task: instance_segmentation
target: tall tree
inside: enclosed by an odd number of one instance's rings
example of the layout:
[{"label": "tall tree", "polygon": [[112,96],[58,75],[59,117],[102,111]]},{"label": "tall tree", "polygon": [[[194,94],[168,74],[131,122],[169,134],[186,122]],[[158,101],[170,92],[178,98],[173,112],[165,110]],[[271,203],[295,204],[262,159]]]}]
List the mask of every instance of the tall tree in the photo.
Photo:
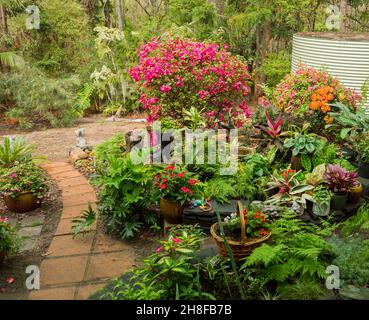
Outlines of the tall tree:
[{"label": "tall tree", "polygon": [[102,7],[103,7],[104,21],[105,26],[109,28],[112,28],[111,13],[111,5],[110,0],[100,0]]},{"label": "tall tree", "polygon": [[4,5],[0,5],[0,17],[1,29],[4,33],[8,33],[8,25],[7,20],[6,9]]},{"label": "tall tree", "polygon": [[118,25],[118,29],[121,31],[123,31],[123,27],[124,23],[123,18],[123,5],[122,1],[124,0],[117,0],[116,6],[117,12]]}]

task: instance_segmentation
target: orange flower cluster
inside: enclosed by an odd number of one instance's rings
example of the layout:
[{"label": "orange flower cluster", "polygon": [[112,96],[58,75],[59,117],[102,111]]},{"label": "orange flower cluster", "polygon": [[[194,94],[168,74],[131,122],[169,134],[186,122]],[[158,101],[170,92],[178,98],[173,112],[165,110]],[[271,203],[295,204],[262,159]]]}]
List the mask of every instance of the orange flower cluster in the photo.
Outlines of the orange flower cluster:
[{"label": "orange flower cluster", "polygon": [[329,86],[325,86],[317,90],[315,94],[314,92],[311,97],[310,109],[315,110],[319,110],[319,109],[324,113],[326,113],[331,110],[330,106],[328,105],[329,101],[333,100],[334,98],[333,91],[334,93],[334,88],[333,88]]}]

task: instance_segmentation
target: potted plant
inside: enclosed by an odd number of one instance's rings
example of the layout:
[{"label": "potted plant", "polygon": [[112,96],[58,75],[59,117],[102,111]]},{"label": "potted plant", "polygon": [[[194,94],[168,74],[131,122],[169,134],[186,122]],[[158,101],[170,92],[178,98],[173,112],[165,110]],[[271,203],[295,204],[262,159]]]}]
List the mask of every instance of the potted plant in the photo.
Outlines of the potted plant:
[{"label": "potted plant", "polygon": [[320,143],[320,139],[314,134],[306,134],[307,126],[305,125],[301,130],[296,132],[292,132],[292,137],[288,138],[284,141],[284,147],[288,150],[292,150],[291,163],[293,168],[298,170],[302,168],[301,156],[305,156],[306,159],[309,155],[313,154],[318,147]]},{"label": "potted plant", "polygon": [[[251,254],[252,250],[259,246],[270,238],[271,234],[269,229],[270,221],[268,215],[259,210],[247,209],[243,210],[241,201],[237,201],[237,212],[230,215],[231,216],[225,218],[221,225],[218,223],[213,224],[210,231],[212,236],[216,243],[219,252],[222,258],[224,259],[228,258],[229,254],[224,241],[224,236],[226,238],[235,260],[239,260]],[[221,227],[223,227],[224,234],[221,233]]]},{"label": "potted plant", "polygon": [[7,169],[4,174],[0,178],[0,187],[4,201],[9,209],[10,211],[20,213],[31,211],[40,206],[45,193],[47,192],[48,188],[46,181],[45,175],[42,170],[31,161],[29,161],[12,167]]},{"label": "potted plant", "polygon": [[156,186],[160,196],[160,206],[161,212],[164,218],[168,223],[175,224],[180,223],[182,219],[183,206],[187,203],[196,198],[199,194],[200,181],[192,177],[189,172],[181,167],[173,165],[166,166],[163,171],[156,176],[154,186]]},{"label": "potted plant", "polygon": [[338,165],[328,164],[327,169],[325,175],[325,182],[327,183],[329,190],[333,192],[332,199],[332,208],[336,210],[340,210],[345,207],[347,202],[348,192],[351,188],[355,186],[357,179],[358,174],[355,172],[349,172],[344,169]]},{"label": "potted plant", "polygon": [[15,234],[15,229],[9,224],[8,219],[9,218],[2,217],[0,214],[0,267],[1,267],[5,259],[5,257],[17,251],[18,247],[18,240]]},{"label": "potted plant", "polygon": [[276,175],[272,175],[272,181],[268,182],[268,186],[269,188],[265,191],[278,189],[278,192],[265,201],[266,203],[276,205],[280,205],[285,206],[292,207],[295,212],[300,215],[303,214],[304,209],[306,209],[308,200],[312,201],[312,197],[308,192],[313,190],[314,186],[305,183],[301,181],[299,181],[298,176],[302,173],[299,171],[297,172],[289,167],[280,174]]},{"label": "potted plant", "polygon": [[363,187],[361,183],[358,181],[356,181],[355,185],[349,189],[348,196],[348,202],[354,204],[359,203],[360,201],[361,195],[363,191]]},{"label": "potted plant", "polygon": [[362,134],[358,135],[354,141],[353,140],[354,147],[359,157],[358,173],[360,177],[367,179],[369,179],[369,132],[365,132]]},{"label": "potted plant", "polygon": [[321,185],[319,185],[319,186],[315,188],[313,198],[313,206],[312,210],[315,215],[319,217],[321,217],[328,216],[330,212],[331,200],[332,195],[330,191],[325,187]]}]

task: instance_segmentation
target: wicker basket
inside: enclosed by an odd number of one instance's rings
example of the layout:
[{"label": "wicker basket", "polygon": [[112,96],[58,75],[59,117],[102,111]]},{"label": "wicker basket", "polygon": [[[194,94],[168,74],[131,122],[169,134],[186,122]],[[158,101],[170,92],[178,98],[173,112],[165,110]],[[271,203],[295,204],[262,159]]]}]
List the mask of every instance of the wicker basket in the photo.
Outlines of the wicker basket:
[{"label": "wicker basket", "polygon": [[[241,241],[236,241],[227,239],[229,246],[232,251],[234,259],[239,260],[246,257],[250,255],[252,251],[270,238],[271,234],[269,232],[266,236],[259,238],[246,238],[247,210],[246,213],[246,217],[244,217],[242,204],[239,200],[237,203],[237,213],[240,217],[241,223]],[[219,223],[216,223],[211,226],[210,232],[216,243],[219,253],[224,260],[229,256],[223,239],[217,232],[219,228]],[[225,225],[222,223],[223,227]]]}]

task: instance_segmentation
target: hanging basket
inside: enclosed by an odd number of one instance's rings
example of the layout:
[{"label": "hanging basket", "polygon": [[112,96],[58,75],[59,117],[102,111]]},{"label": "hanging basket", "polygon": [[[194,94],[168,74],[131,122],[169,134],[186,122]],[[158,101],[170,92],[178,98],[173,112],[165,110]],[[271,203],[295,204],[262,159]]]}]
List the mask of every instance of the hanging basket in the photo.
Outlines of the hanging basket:
[{"label": "hanging basket", "polygon": [[[229,239],[227,239],[228,244],[233,254],[233,258],[237,261],[250,255],[252,251],[270,238],[271,234],[270,232],[266,235],[260,238],[246,238],[247,210],[246,213],[246,218],[243,212],[242,202],[238,201],[237,204],[237,213],[240,217],[241,223],[241,241],[236,241]],[[220,256],[224,259],[228,258],[229,256],[228,252],[225,245],[224,240],[218,233],[219,227],[220,229],[219,223],[214,223],[211,227],[210,231],[212,236],[216,243]],[[226,224],[222,223],[223,227]]]}]

